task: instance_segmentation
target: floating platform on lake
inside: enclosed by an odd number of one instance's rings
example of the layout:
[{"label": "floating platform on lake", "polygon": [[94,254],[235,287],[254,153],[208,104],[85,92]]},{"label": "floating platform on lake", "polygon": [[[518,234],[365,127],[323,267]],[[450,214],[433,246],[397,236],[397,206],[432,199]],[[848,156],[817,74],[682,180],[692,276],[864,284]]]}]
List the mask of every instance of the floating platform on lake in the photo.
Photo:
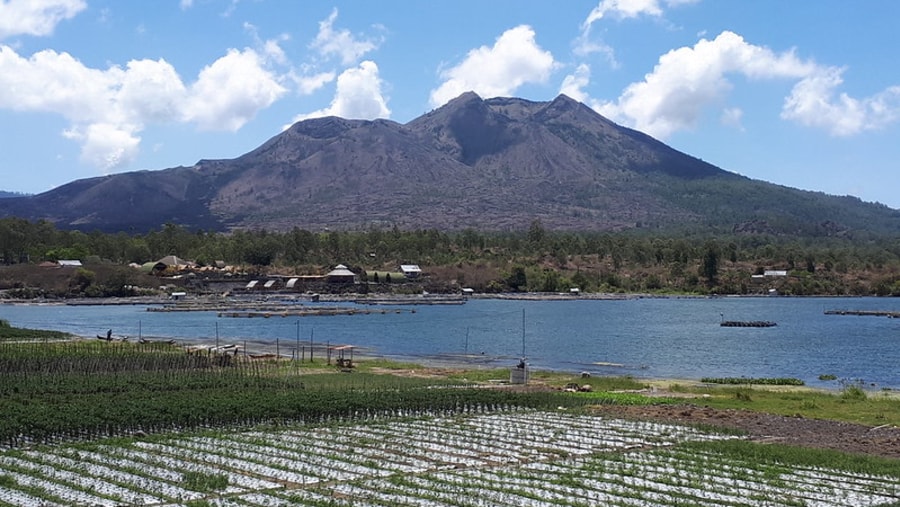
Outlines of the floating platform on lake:
[{"label": "floating platform on lake", "polygon": [[771,327],[777,326],[777,323],[770,321],[722,321],[719,326],[726,327],[752,327],[756,328]]},{"label": "floating platform on lake", "polygon": [[827,310],[823,313],[826,315],[844,315],[867,316],[885,316],[891,318],[900,318],[900,311],[865,310]]},{"label": "floating platform on lake", "polygon": [[467,302],[465,297],[453,295],[412,295],[408,296],[370,297],[357,299],[353,301],[358,304],[371,305],[461,305]]},{"label": "floating platform on lake", "polygon": [[218,317],[241,318],[260,318],[283,317],[324,316],[351,315],[365,315],[395,313],[401,313],[404,311],[399,309],[385,310],[373,310],[345,308],[321,308],[319,309],[289,310],[275,311],[223,311],[217,313]]}]

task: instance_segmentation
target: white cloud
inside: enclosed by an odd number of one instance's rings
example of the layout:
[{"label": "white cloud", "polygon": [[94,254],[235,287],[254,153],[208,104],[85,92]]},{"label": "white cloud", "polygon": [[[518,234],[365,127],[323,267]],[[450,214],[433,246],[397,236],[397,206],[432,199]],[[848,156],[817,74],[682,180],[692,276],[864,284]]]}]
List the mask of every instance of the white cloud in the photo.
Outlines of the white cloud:
[{"label": "white cloud", "polygon": [[264,40],[260,37],[256,26],[248,22],[243,22],[243,29],[253,38],[255,45],[267,59],[281,65],[285,65],[289,63],[286,55],[279,43],[286,42],[290,40],[289,34],[282,34],[274,39]]},{"label": "white cloud", "polygon": [[307,114],[297,116],[292,120],[295,122],[311,118],[330,116],[338,116],[343,118],[362,119],[388,118],[392,114],[382,93],[382,83],[377,65],[371,61],[362,61],[359,66],[345,70],[337,79],[336,93],[329,107]]},{"label": "white cloud", "polygon": [[589,64],[580,64],[573,74],[567,75],[564,79],[560,89],[560,93],[564,94],[577,101],[584,102],[588,101],[588,95],[584,92],[583,88],[589,84],[591,72]]},{"label": "white cloud", "polygon": [[189,121],[196,122],[203,130],[227,130],[236,131],[255,116],[256,112],[269,106],[282,96],[286,91],[274,74],[264,68],[261,57],[251,48],[240,51],[232,49],[223,57],[201,70],[197,81],[191,86],[185,111],[185,118]]},{"label": "white cloud", "polygon": [[738,74],[753,79],[790,79],[799,81],[785,103],[782,117],[808,125],[822,127],[837,135],[848,135],[867,128],[875,128],[897,119],[898,90],[893,88],[871,98],[858,101],[843,94],[835,101],[834,90],[840,83],[842,70],[799,59],[792,51],[776,54],[767,48],[749,44],[739,35],[726,31],[713,40],[701,40],[695,46],[678,48],[661,56],[657,64],[644,80],[628,86],[617,101],[594,106],[601,114],[657,137],[664,138],[677,131],[689,129],[695,126],[705,108],[722,100],[732,87],[727,75]]},{"label": "white cloud", "polygon": [[338,15],[338,11],[335,7],[328,18],[319,23],[319,32],[310,47],[317,50],[324,57],[338,56],[343,65],[352,65],[367,53],[376,49],[381,41],[358,39],[347,30],[335,30],[333,25]]},{"label": "white cloud", "polygon": [[186,10],[192,7],[193,5],[193,0],[181,0],[180,3],[180,7],[182,10]]},{"label": "white cloud", "polygon": [[522,84],[533,82],[545,82],[557,65],[551,53],[540,48],[535,41],[535,33],[532,28],[526,25],[520,25],[505,32],[497,39],[493,47],[484,46],[471,50],[460,64],[441,73],[441,77],[445,80],[439,87],[431,92],[430,101],[433,106],[437,107],[468,91],[473,91],[483,97],[511,96]]},{"label": "white cloud", "polygon": [[865,130],[879,129],[900,119],[900,86],[893,86],[871,97],[860,99],[856,99],[842,93],[835,97],[837,88],[843,83],[842,75],[843,69],[831,67],[821,69],[800,81],[794,86],[790,95],[786,98],[781,118],[796,121],[807,126],[825,129],[835,136],[846,136],[853,135]]},{"label": "white cloud", "polygon": [[125,166],[136,158],[139,150],[140,138],[134,134],[139,130],[138,126],[102,123],[94,123],[83,127],[77,127],[67,130],[63,133],[64,137],[82,142],[81,159],[84,163],[100,168],[105,172]]},{"label": "white cloud", "polygon": [[[868,98],[856,99],[836,91],[842,83],[843,68],[820,65],[811,60],[800,60],[792,50],[778,54],[767,48],[747,43],[737,34],[725,30],[713,40],[702,39],[694,46],[675,49],[661,56],[656,66],[642,81],[633,83],[626,88],[617,100],[602,103],[590,98],[585,91],[589,83],[590,70],[582,66],[564,80],[561,91],[588,104],[602,114],[654,136],[664,139],[675,132],[693,128],[699,121],[704,111],[725,98],[733,86],[728,77],[732,75],[742,75],[752,80],[767,79],[795,80],[795,84],[782,109],[781,117],[808,126],[821,128],[836,136],[852,135],[864,130],[880,128],[900,119],[900,87],[891,87]],[[601,0],[584,21],[581,34],[575,41],[575,54],[583,56],[600,51],[616,66],[611,48],[591,41],[590,30],[595,22],[608,17],[626,19],[644,16],[661,17],[665,8],[691,3],[696,0]],[[743,109],[738,108],[722,109],[721,123],[742,128]]]},{"label": "white cloud", "polygon": [[721,123],[726,126],[733,127],[741,131],[745,131],[742,124],[743,110],[736,107],[731,108],[725,108],[722,112],[720,119]]},{"label": "white cloud", "polygon": [[113,99],[116,105],[124,110],[124,121],[138,119],[140,123],[150,122],[163,123],[177,120],[181,114],[181,108],[186,98],[186,89],[174,68],[165,60],[132,60],[127,65],[127,69],[118,79],[118,90]]},{"label": "white cloud", "polygon": [[599,4],[590,12],[584,23],[586,27],[601,19],[610,15],[625,19],[630,18],[635,18],[641,15],[658,16],[662,15],[662,9],[658,0],[601,0]]},{"label": "white cloud", "polygon": [[51,34],[59,22],[70,19],[86,8],[87,4],[82,0],[2,0],[0,4],[0,40],[12,36],[21,35],[44,36]]},{"label": "white cloud", "polygon": [[304,95],[308,95],[313,93],[335,79],[335,72],[323,72],[311,75],[292,75],[291,78],[295,83],[300,94]]},{"label": "white cloud", "polygon": [[694,3],[700,0],[600,0],[597,6],[593,8],[582,24],[580,35],[576,38],[573,44],[575,54],[582,57],[597,53],[603,54],[613,68],[618,68],[619,64],[616,60],[614,50],[608,45],[594,40],[591,36],[591,29],[594,23],[606,18],[615,18],[621,20],[638,18],[644,16],[659,18],[663,16],[664,12],[663,6],[672,7]]},{"label": "white cloud", "polygon": [[148,123],[194,122],[202,129],[237,130],[260,110],[269,106],[286,92],[272,73],[264,68],[262,58],[253,50],[232,50],[202,71],[195,83],[187,87],[170,64],[164,60],[132,60],[124,67],[112,66],[105,70],[89,68],[70,55],[49,50],[39,52],[26,59],[7,46],[0,45],[0,108],[21,111],[47,112],[61,115],[72,124],[63,135],[82,144],[82,161],[106,171],[126,166],[137,155],[140,141],[139,134]]}]

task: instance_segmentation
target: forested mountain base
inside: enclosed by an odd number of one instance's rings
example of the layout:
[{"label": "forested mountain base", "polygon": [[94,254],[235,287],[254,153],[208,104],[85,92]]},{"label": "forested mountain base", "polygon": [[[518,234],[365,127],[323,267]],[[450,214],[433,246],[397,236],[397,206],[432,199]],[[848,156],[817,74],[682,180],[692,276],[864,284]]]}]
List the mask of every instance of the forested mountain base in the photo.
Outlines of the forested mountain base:
[{"label": "forested mountain base", "polygon": [[[900,295],[900,238],[865,234],[801,237],[742,232],[717,234],[687,230],[667,233],[639,230],[618,233],[556,232],[545,229],[537,219],[527,231],[481,232],[470,229],[451,233],[434,230],[386,230],[313,232],[297,229],[282,234],[263,230],[222,233],[193,232],[170,223],[148,234],[129,235],[57,230],[51,223],[2,218],[0,222],[0,261],[8,266],[0,271],[0,289],[14,289],[13,296],[24,297],[133,296],[135,287],[155,287],[161,284],[126,264],[145,263],[172,254],[208,267],[218,261],[237,266],[249,276],[323,274],[339,263],[349,266],[372,291],[457,291],[466,286],[480,292],[566,292],[575,286],[583,292],[639,293],[758,294],[773,290],[785,295]],[[424,280],[405,287],[365,279],[365,271],[396,271],[399,264],[419,264],[425,272]],[[53,272],[35,267],[43,260],[82,259],[84,268]],[[752,277],[770,270],[783,271],[785,276]]]}]

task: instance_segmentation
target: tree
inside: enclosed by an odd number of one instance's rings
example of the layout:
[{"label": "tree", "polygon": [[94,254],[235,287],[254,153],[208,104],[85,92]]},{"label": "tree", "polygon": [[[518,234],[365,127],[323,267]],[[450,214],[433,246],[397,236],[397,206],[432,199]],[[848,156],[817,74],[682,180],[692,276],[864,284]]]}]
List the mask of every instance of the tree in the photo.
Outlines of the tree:
[{"label": "tree", "polygon": [[558,292],[560,289],[561,281],[559,273],[557,271],[550,269],[544,271],[543,282],[541,288],[541,292]]},{"label": "tree", "polygon": [[718,276],[719,255],[717,243],[711,241],[706,244],[705,252],[703,256],[699,274],[707,279],[707,284],[711,287],[717,284]]},{"label": "tree", "polygon": [[541,221],[537,219],[532,221],[527,234],[527,239],[529,243],[533,246],[538,247],[542,244],[546,236],[546,232],[542,225]]},{"label": "tree", "polygon": [[77,293],[83,293],[90,286],[91,286],[96,278],[96,275],[93,271],[82,268],[78,268],[69,280],[69,286],[70,292]]},{"label": "tree", "polygon": [[506,280],[506,284],[512,291],[516,292],[520,291],[523,287],[527,287],[527,276],[524,267],[520,266],[517,266],[513,268],[511,275]]}]

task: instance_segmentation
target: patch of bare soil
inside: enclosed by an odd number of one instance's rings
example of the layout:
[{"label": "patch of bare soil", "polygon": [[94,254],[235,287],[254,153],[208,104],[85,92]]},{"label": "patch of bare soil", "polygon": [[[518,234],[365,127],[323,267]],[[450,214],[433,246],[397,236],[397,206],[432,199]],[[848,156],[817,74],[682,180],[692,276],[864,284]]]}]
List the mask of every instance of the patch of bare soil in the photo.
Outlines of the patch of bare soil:
[{"label": "patch of bare soil", "polygon": [[595,411],[606,416],[684,424],[701,424],[745,431],[753,441],[779,443],[805,447],[831,449],[847,452],[895,458],[900,458],[900,428],[888,425],[875,427],[843,422],[776,415],[743,410],[727,409],[723,410],[693,405],[652,405],[648,406],[597,406]]}]

